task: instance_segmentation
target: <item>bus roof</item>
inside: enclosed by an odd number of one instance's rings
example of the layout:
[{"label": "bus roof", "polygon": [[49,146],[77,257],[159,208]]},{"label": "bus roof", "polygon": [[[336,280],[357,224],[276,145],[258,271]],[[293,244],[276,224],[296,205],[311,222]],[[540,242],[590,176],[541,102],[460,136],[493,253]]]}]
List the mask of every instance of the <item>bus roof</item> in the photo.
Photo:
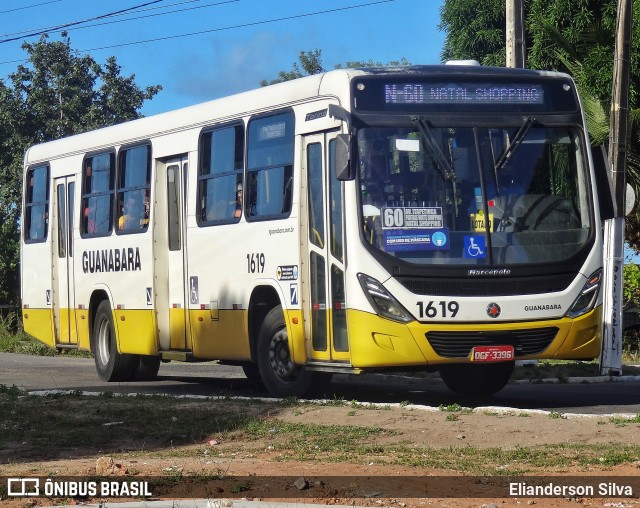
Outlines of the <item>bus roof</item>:
[{"label": "bus roof", "polygon": [[340,103],[348,107],[349,101],[349,81],[357,75],[427,75],[432,76],[440,74],[449,76],[464,75],[485,76],[489,78],[498,78],[508,75],[525,77],[546,75],[559,77],[559,73],[521,69],[457,65],[402,66],[338,69],[319,74],[264,87],[182,108],[47,142],[30,147],[25,154],[25,166],[75,154],[83,154],[119,145],[138,142],[188,129],[198,128],[276,109],[283,108],[321,97],[334,98]]}]

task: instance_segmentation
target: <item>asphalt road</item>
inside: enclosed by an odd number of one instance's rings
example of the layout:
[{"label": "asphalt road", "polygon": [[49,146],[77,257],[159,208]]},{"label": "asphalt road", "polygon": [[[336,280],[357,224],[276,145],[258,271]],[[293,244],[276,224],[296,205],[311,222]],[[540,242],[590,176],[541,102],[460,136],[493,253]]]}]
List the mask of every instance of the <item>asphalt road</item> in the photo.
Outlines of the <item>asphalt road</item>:
[{"label": "asphalt road", "polygon": [[[335,376],[324,397],[375,403],[406,402],[435,407],[457,403],[468,407],[483,406],[495,406],[519,409],[539,409],[564,413],[597,414],[624,414],[635,415],[640,413],[640,381],[623,382],[619,381],[593,384],[510,384],[495,396],[481,400],[464,400],[453,394],[443,385],[432,380],[408,381],[404,378],[378,375],[346,376]],[[137,393],[184,395],[267,397],[265,390],[248,381],[240,368],[209,363],[165,363],[161,365],[157,382],[104,383],[98,378],[92,359],[59,356],[55,357],[41,357],[4,353],[0,353],[0,385],[15,386],[29,391],[40,390],[79,390],[92,392]]]}]

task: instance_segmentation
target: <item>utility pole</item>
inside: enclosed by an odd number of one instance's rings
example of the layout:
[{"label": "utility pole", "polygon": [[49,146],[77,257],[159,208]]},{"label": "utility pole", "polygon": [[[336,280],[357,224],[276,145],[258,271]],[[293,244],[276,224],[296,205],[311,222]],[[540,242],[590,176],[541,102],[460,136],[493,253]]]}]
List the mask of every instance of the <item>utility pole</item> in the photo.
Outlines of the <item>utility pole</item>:
[{"label": "utility pole", "polygon": [[603,339],[600,363],[600,371],[602,375],[620,375],[622,370],[622,307],[625,199],[626,193],[626,157],[631,45],[632,29],[632,0],[618,0],[615,51],[613,75],[609,152],[608,158],[611,169],[611,177],[615,206],[615,218],[606,221],[604,237],[605,243],[604,303],[603,308],[604,318]]},{"label": "utility pole", "polygon": [[524,68],[526,59],[526,47],[524,41],[524,19],[523,0],[506,0],[506,67]]}]

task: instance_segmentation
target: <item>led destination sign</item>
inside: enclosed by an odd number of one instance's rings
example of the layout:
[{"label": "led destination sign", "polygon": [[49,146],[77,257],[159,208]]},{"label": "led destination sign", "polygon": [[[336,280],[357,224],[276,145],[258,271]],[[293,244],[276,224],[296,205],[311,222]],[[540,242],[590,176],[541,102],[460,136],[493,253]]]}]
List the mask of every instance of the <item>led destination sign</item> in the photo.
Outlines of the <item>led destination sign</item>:
[{"label": "led destination sign", "polygon": [[411,104],[415,105],[450,104],[501,104],[544,105],[544,88],[539,85],[515,84],[478,84],[426,83],[393,83],[384,85],[384,100],[387,105],[394,105]]}]

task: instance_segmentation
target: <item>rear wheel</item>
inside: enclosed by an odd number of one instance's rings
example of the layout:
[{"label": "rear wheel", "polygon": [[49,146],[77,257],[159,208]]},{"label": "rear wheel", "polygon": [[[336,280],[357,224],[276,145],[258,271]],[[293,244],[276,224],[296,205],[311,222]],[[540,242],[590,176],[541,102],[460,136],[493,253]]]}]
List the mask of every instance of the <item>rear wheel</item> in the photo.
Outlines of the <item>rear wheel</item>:
[{"label": "rear wheel", "polygon": [[279,397],[302,396],[308,391],[312,381],[312,373],[294,363],[291,358],[288,342],[288,335],[281,306],[277,306],[270,311],[265,318],[259,332],[257,354],[258,352],[258,369],[264,386],[271,395]]},{"label": "rear wheel", "polygon": [[96,369],[100,378],[105,381],[128,381],[132,379],[134,372],[134,355],[118,353],[117,347],[112,313],[109,302],[105,300],[100,303],[97,309],[93,326],[92,349],[94,354]]},{"label": "rear wheel", "polygon": [[502,389],[508,382],[514,369],[515,362],[498,362],[500,363],[478,364],[453,364],[440,367],[440,374],[447,387],[454,392],[459,395],[471,397],[479,397],[488,396],[496,393]]}]

